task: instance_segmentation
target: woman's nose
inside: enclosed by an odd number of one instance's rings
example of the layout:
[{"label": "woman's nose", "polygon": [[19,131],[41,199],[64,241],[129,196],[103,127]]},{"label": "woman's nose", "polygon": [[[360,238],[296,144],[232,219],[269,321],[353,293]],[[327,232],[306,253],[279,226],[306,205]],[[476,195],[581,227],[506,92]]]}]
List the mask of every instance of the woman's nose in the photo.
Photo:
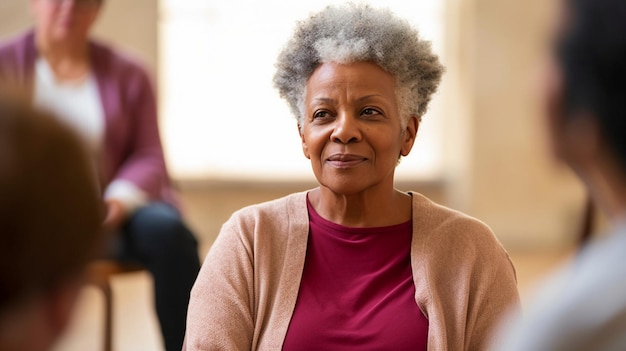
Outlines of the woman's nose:
[{"label": "woman's nose", "polygon": [[331,141],[345,144],[358,141],[361,139],[361,134],[357,118],[351,115],[347,114],[342,114],[336,119],[333,131],[331,135]]}]

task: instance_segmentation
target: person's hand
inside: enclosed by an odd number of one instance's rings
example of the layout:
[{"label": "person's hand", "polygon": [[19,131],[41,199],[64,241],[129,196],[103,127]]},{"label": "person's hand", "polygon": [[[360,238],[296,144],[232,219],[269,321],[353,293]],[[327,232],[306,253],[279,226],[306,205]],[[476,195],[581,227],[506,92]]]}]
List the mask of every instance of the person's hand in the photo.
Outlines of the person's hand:
[{"label": "person's hand", "polygon": [[104,221],[103,226],[105,230],[110,232],[117,231],[125,220],[127,216],[127,212],[124,206],[120,201],[113,199],[105,200],[106,210],[106,216]]}]

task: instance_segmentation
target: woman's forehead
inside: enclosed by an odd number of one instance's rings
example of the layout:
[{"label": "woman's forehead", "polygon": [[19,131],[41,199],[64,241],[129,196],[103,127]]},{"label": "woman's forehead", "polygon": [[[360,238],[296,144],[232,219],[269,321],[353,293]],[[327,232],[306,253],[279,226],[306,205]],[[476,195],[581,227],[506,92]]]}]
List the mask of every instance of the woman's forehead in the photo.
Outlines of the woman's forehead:
[{"label": "woman's forehead", "polygon": [[335,86],[343,84],[346,85],[377,88],[384,89],[394,88],[395,78],[390,74],[375,64],[370,62],[355,62],[346,64],[342,64],[334,62],[330,62],[319,65],[309,78],[307,88]]}]

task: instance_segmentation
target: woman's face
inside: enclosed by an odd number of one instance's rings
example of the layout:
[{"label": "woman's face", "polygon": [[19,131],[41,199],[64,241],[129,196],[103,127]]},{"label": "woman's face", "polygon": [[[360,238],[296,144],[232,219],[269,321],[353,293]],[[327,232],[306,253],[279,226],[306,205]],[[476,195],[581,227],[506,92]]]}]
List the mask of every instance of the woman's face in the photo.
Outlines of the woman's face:
[{"label": "woman's face", "polygon": [[100,0],[30,0],[31,10],[33,15],[38,35],[43,35],[54,41],[62,41],[85,40],[88,36],[90,30],[97,17],[100,7]]},{"label": "woman's face", "polygon": [[375,64],[367,62],[358,62],[349,64],[325,63],[317,68],[307,82],[305,101],[305,115],[301,129],[302,146],[305,156],[310,159],[315,176],[321,185],[330,189],[334,192],[347,195],[354,194],[376,187],[388,187],[392,190],[394,172],[400,155],[406,156],[410,152],[417,132],[418,122],[416,117],[411,117],[406,128],[402,129],[396,98],[396,89],[394,77]]}]

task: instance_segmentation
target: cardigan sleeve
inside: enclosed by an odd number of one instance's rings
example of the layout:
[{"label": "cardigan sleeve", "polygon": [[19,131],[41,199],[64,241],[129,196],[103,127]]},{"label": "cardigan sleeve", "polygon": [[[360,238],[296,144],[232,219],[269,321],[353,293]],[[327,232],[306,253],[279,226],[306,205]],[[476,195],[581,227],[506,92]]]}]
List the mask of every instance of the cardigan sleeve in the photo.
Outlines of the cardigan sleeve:
[{"label": "cardigan sleeve", "polygon": [[465,350],[486,350],[504,318],[509,311],[520,308],[520,303],[515,269],[508,255],[495,239],[488,240],[481,249],[470,275],[471,279],[468,295],[469,299],[467,307],[467,312]]},{"label": "cardigan sleeve", "polygon": [[120,98],[127,100],[123,103],[128,106],[129,116],[132,120],[130,124],[131,141],[126,155],[116,171],[114,180],[124,180],[129,181],[148,194],[149,198],[162,198],[160,192],[163,186],[169,182],[158,126],[157,107],[155,96],[151,82],[144,70],[136,66],[134,70],[127,79],[126,94]]},{"label": "cardigan sleeve", "polygon": [[[519,305],[519,297],[515,269],[508,255],[489,228],[480,222],[468,219],[455,224],[451,230],[453,242],[448,248],[446,257],[448,264],[447,270],[439,278],[446,283],[440,293],[446,314],[455,318],[447,321],[449,350],[486,350],[496,330],[507,311]],[[454,307],[455,311],[449,309]]]},{"label": "cardigan sleeve", "polygon": [[187,328],[184,351],[217,350],[233,351],[237,350],[248,351],[252,349],[254,326],[253,305],[254,301],[253,280],[253,264],[252,249],[243,234],[246,230],[237,219],[236,214],[224,224],[215,242],[209,251],[191,293],[187,321]]},{"label": "cardigan sleeve", "polygon": [[478,220],[460,213],[436,207],[428,207],[424,217],[429,218],[418,223],[419,231],[414,244],[414,271],[415,279],[423,283],[415,285],[418,302],[429,318],[429,350],[463,350],[470,351],[487,349],[493,334],[507,311],[519,305],[519,296],[517,286],[515,269],[508,255],[488,226]]},{"label": "cardigan sleeve", "polygon": [[306,191],[282,198],[244,208],[236,212],[224,225],[204,262],[198,278],[192,290],[187,323],[186,350],[280,350],[286,334],[297,299],[306,253],[309,229],[306,205]]},{"label": "cardigan sleeve", "polygon": [[32,76],[33,66],[36,55],[33,39],[34,35],[31,29],[17,36],[4,39],[0,42],[0,88],[7,89],[12,93],[22,94],[24,99],[31,99],[32,90]]},{"label": "cardigan sleeve", "polygon": [[6,43],[2,42],[4,43],[0,43],[0,86],[4,88],[9,87],[19,86],[17,77],[19,76],[18,69],[19,61],[18,63],[15,47],[14,49],[15,44],[11,43]]}]

